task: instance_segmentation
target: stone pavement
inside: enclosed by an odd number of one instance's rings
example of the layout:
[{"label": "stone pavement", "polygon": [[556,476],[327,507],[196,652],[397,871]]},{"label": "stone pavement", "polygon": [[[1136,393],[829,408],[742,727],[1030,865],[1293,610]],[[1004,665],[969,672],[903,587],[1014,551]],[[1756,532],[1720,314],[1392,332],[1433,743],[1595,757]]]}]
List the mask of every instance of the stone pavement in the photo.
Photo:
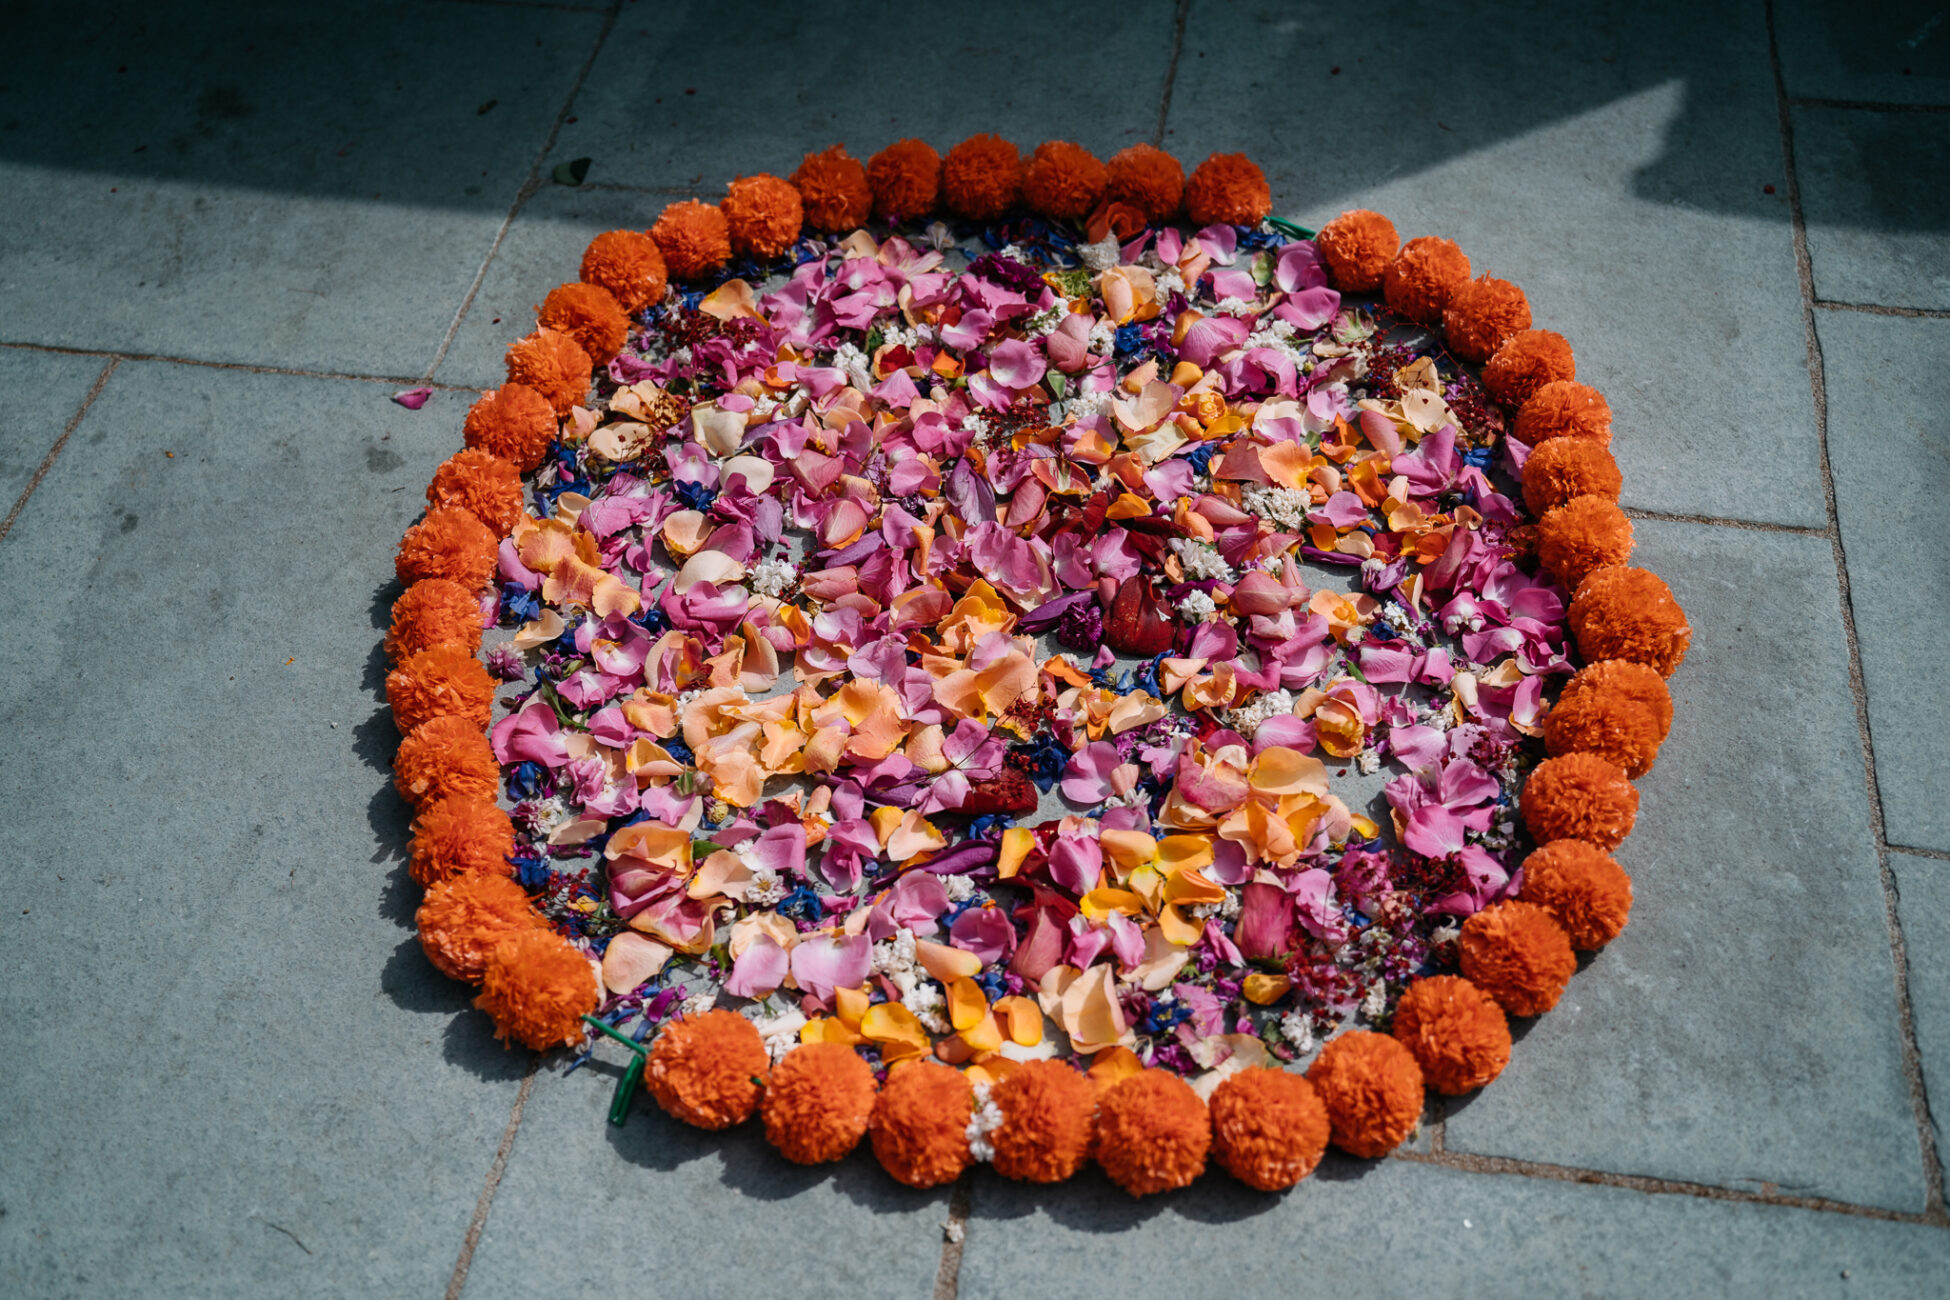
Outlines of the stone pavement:
[{"label": "stone pavement", "polygon": [[[16,667],[0,690],[0,799],[13,851],[0,868],[0,1294],[522,1295],[537,1292],[938,1296],[1273,1293],[1935,1294],[1950,1284],[1941,1163],[1950,1098],[1950,709],[1938,658],[1950,604],[1950,420],[1932,398],[1950,350],[1950,24],[1921,0],[1875,3],[1178,4],[780,7],[749,1],[596,4],[356,1],[336,5],[14,6],[0,94],[0,568]],[[1189,159],[1243,148],[1267,169],[1281,213],[1313,226],[1354,205],[1460,241],[1478,267],[1517,281],[1612,402],[1643,561],[1670,580],[1698,630],[1674,687],[1679,719],[1622,858],[1637,880],[1635,922],[1525,1035],[1502,1082],[1440,1113],[1397,1159],[1330,1162],[1291,1195],[1260,1197],[1216,1176],[1169,1198],[1132,1202],[1096,1176],[1038,1191],[982,1175],[931,1195],[898,1188],[864,1156],[810,1171],[774,1159],[754,1130],[700,1135],[641,1105],[623,1130],[603,1123],[617,1055],[571,1075],[496,1046],[482,1017],[419,956],[401,863],[407,814],[386,783],[394,732],[378,694],[393,548],[472,398],[591,235],[839,139],[861,155],[911,133],[944,147],[977,130],[1112,150],[1148,138]],[[548,182],[557,161],[594,160],[579,189]],[[422,380],[439,391],[417,414],[386,399]]]}]

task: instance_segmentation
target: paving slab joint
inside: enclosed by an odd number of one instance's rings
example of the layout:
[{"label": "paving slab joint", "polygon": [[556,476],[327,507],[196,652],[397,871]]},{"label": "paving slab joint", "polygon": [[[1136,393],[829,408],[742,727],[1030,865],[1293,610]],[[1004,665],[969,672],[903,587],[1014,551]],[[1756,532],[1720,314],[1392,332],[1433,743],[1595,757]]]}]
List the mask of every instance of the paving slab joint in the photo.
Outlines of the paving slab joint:
[{"label": "paving slab joint", "polygon": [[955,1300],[958,1294],[959,1270],[964,1253],[966,1226],[970,1215],[972,1198],[971,1179],[974,1171],[965,1171],[955,1186],[951,1200],[948,1218],[939,1225],[943,1235],[942,1252],[931,1300]]},{"label": "paving slab joint", "polygon": [[1950,319],[1950,310],[1912,307],[1882,304],[1850,302],[1816,298],[1813,304],[1816,308],[1829,311],[1844,311],[1914,319]]},{"label": "paving slab joint", "polygon": [[446,1300],[458,1300],[464,1289],[473,1256],[489,1215],[496,1191],[504,1173],[540,1063],[540,1055],[531,1053],[530,1062],[520,1084],[505,1128],[470,1220],[469,1226],[444,1296]]},{"label": "paving slab joint", "polygon": [[1178,0],[1174,13],[1172,43],[1166,70],[1157,120],[1151,142],[1154,148],[1162,148],[1164,141],[1182,47],[1190,9],[1190,0]]},{"label": "paving slab joint", "polygon": [[1950,104],[1909,103],[1888,101],[1858,100],[1820,97],[1790,97],[1787,101],[1791,107],[1850,110],[1874,112],[1918,113],[1950,113]]},{"label": "paving slab joint", "polygon": [[120,357],[110,357],[57,438],[47,452],[0,525],[0,542],[4,542],[29,500],[61,454],[71,436],[120,363]]}]

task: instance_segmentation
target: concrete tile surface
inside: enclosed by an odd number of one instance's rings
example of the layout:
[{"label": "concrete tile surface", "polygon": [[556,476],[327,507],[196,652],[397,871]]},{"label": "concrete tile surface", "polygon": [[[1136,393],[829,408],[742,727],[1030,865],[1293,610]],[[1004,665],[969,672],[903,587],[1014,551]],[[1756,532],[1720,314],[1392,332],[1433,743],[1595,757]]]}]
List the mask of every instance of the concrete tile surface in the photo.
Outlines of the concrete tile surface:
[{"label": "concrete tile surface", "polygon": [[1950,1145],[1950,1117],[1941,1099],[1950,1095],[1950,861],[1892,852],[1889,863],[1898,888],[1900,918],[1906,952],[1909,992],[1918,1050],[1927,1087],[1938,1100],[1932,1110],[1934,1139],[1940,1152]]},{"label": "concrete tile surface", "polygon": [[1881,0],[1871,5],[1847,6],[1825,0],[1775,0],[1773,7],[1783,73],[1790,96],[1920,104],[1950,104],[1950,29],[1940,6],[1929,0]]},{"label": "concrete tile surface", "polygon": [[1950,307],[1950,253],[1943,235],[1950,222],[1943,203],[1940,178],[1950,166],[1950,114],[1803,107],[1794,110],[1796,158],[1816,294],[1826,300],[1935,309]]},{"label": "concrete tile surface", "polygon": [[1950,788],[1950,713],[1935,655],[1943,627],[1950,627],[1950,552],[1939,541],[1950,533],[1950,417],[1924,387],[1905,382],[1904,375],[1936,370],[1950,345],[1950,321],[1895,318],[1848,312],[1822,312],[1818,318],[1829,397],[1829,438],[1837,505],[1846,552],[1887,836],[1892,843],[1950,851],[1950,812],[1943,797]]},{"label": "concrete tile surface", "polygon": [[16,671],[0,689],[0,786],[11,846],[0,872],[0,1200],[0,1294],[437,1294],[444,1286],[507,1118],[525,1057],[501,1052],[460,988],[431,971],[409,929],[412,905],[400,863],[406,812],[387,784],[393,725],[375,698],[392,550],[465,407],[444,394],[415,414],[389,403],[383,386],[134,362],[119,369],[0,549],[0,589],[11,606],[37,610],[10,633]]},{"label": "concrete tile surface", "polygon": [[1638,827],[1615,856],[1635,879],[1632,924],[1575,978],[1557,1008],[1530,1025],[1501,1080],[1451,1110],[1448,1149],[1920,1211],[1926,1188],[1902,1058],[1885,905],[1870,826],[1836,585],[1823,538],[1640,520],[1635,561],[1668,580],[1695,630],[1690,654],[1671,681],[1676,721],[1653,771],[1642,780]]},{"label": "concrete tile surface", "polygon": [[11,509],[107,364],[103,358],[15,349],[0,349],[0,391],[6,398],[0,405],[0,519]]}]

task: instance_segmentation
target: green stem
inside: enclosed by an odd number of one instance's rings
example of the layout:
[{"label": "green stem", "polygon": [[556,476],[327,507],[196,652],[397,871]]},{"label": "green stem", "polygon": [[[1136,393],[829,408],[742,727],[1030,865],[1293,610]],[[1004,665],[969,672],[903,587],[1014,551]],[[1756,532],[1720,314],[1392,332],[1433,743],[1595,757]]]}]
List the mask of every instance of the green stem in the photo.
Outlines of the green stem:
[{"label": "green stem", "polygon": [[1277,229],[1293,237],[1303,239],[1311,239],[1316,236],[1317,231],[1277,217],[1268,217],[1267,223]]}]

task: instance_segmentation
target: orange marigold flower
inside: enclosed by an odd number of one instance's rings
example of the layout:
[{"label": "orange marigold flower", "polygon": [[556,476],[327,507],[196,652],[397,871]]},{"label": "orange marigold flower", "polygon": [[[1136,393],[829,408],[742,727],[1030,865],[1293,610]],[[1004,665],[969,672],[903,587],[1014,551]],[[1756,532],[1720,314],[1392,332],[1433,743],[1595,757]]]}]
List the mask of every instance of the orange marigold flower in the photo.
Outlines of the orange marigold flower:
[{"label": "orange marigold flower", "polygon": [[471,983],[480,983],[494,947],[518,934],[547,928],[542,919],[533,911],[527,893],[507,875],[467,873],[431,885],[415,917],[420,942],[431,963],[447,977]]},{"label": "orange marigold flower", "polygon": [[1556,756],[1577,752],[1595,753],[1616,765],[1634,781],[1652,769],[1660,742],[1658,717],[1642,702],[1629,694],[1598,687],[1565,693],[1544,720],[1544,737],[1549,754]]},{"label": "orange marigold flower", "polygon": [[1171,154],[1141,142],[1121,150],[1108,161],[1105,197],[1109,202],[1128,204],[1140,211],[1148,223],[1156,225],[1170,221],[1180,209],[1185,186],[1182,164]]},{"label": "orange marigold flower", "polygon": [[1665,679],[1655,670],[1643,664],[1621,659],[1607,659],[1589,664],[1570,679],[1560,695],[1559,708],[1589,689],[1630,697],[1648,711],[1656,726],[1656,739],[1662,742],[1669,733],[1673,715],[1672,699]]},{"label": "orange marigold flower", "polygon": [[526,385],[547,400],[555,416],[562,417],[587,397],[593,363],[589,355],[575,339],[561,332],[544,326],[510,345],[506,354],[507,378],[514,383]]},{"label": "orange marigold flower", "polygon": [[919,1189],[936,1186],[956,1180],[971,1161],[966,1130],[973,1112],[973,1088],[965,1076],[950,1067],[922,1060],[904,1064],[893,1070],[875,1102],[868,1129],[872,1148],[882,1167],[899,1182]]},{"label": "orange marigold flower", "polygon": [[1091,212],[1103,198],[1108,182],[1108,168],[1089,151],[1074,143],[1066,141],[1048,141],[1038,146],[1024,171],[1023,184],[1024,200],[1032,211],[1048,219],[1069,222],[1079,222]]},{"label": "orange marigold flower", "polygon": [[1579,496],[1546,512],[1537,524],[1538,558],[1545,569],[1569,590],[1575,590],[1586,574],[1597,568],[1625,562],[1632,552],[1634,537],[1631,521],[1615,503],[1600,496]]},{"label": "orange marigold flower", "polygon": [[1183,202],[1192,225],[1201,227],[1217,223],[1254,227],[1272,212],[1270,188],[1262,170],[1243,153],[1223,154],[1214,152],[1194,169],[1184,188]]},{"label": "orange marigold flower", "polygon": [[1434,976],[1415,980],[1397,1002],[1391,1026],[1392,1035],[1407,1047],[1420,1066],[1429,1086],[1443,1095],[1459,1095],[1485,1086],[1502,1073],[1510,1058],[1512,1042],[1505,1014],[1494,999],[1466,979],[1452,976]]},{"label": "orange marigold flower", "polygon": [[681,280],[697,279],[722,267],[732,254],[727,217],[718,207],[695,200],[686,200],[665,206],[649,233],[662,252],[669,275]]},{"label": "orange marigold flower", "polygon": [[1384,298],[1390,310],[1403,317],[1427,325],[1439,324],[1451,293],[1470,278],[1470,261],[1455,242],[1439,237],[1426,236],[1407,241],[1388,263],[1383,282]]},{"label": "orange marigold flower", "polygon": [[412,730],[402,741],[394,756],[395,785],[402,797],[419,809],[435,800],[463,796],[492,799],[498,790],[500,771],[486,737],[464,717],[437,717]]},{"label": "orange marigold flower", "polygon": [[1415,1058],[1396,1038],[1356,1029],[1329,1041],[1307,1073],[1327,1112],[1333,1143],[1356,1157],[1373,1158],[1386,1154],[1410,1135],[1419,1124],[1423,1103],[1424,1080]]},{"label": "orange marigold flower", "polygon": [[865,166],[847,152],[843,145],[837,144],[822,153],[807,153],[789,179],[800,193],[805,223],[819,233],[844,234],[863,226],[872,215],[873,195]]},{"label": "orange marigold flower", "polygon": [[756,1027],[745,1017],[733,1011],[715,1008],[700,1015],[686,1015],[666,1025],[660,1032],[644,1064],[644,1082],[665,1112],[684,1122],[704,1129],[721,1129],[744,1122],[758,1106],[763,1084],[770,1071],[770,1056]]},{"label": "orange marigold flower", "polygon": [[950,210],[971,220],[988,221],[1004,216],[1015,208],[1021,196],[1023,165],[1016,145],[990,133],[982,133],[968,138],[950,150],[942,163],[941,176],[942,194]]},{"label": "orange marigold flower", "polygon": [[548,399],[526,384],[510,383],[484,394],[470,409],[464,423],[464,441],[467,447],[482,449],[507,461],[524,473],[538,468],[559,430],[557,417]]},{"label": "orange marigold flower", "polygon": [[509,857],[516,844],[510,816],[491,800],[473,796],[457,796],[433,801],[420,809],[412,824],[408,868],[411,879],[426,887],[469,873],[509,876],[515,871]]},{"label": "orange marigold flower", "polygon": [[426,494],[429,505],[434,507],[451,506],[467,510],[499,537],[506,537],[523,514],[520,474],[508,461],[482,449],[465,447],[437,468]]},{"label": "orange marigold flower", "polygon": [[580,280],[605,289],[625,312],[635,313],[663,299],[667,286],[667,269],[661,251],[655,241],[643,232],[625,229],[606,232],[595,237],[585,251],[579,270]]},{"label": "orange marigold flower", "polygon": [[490,720],[495,684],[473,652],[457,646],[434,646],[408,657],[386,677],[386,695],[397,725],[403,734],[433,718],[447,716],[463,717],[479,729],[485,729]]},{"label": "orange marigold flower", "polygon": [[1591,387],[1568,380],[1556,380],[1542,386],[1524,403],[1517,416],[1514,433],[1519,440],[1535,447],[1555,438],[1579,438],[1591,440],[1608,447],[1611,440],[1611,410],[1603,395]]},{"label": "orange marigold flower", "polygon": [[804,219],[801,196],[793,184],[769,174],[760,173],[730,181],[721,207],[733,252],[763,260],[777,258],[791,249],[797,241]]},{"label": "orange marigold flower", "polygon": [[594,1012],[603,998],[595,967],[579,948],[551,930],[539,927],[507,938],[490,952],[475,1005],[494,1020],[497,1038],[539,1051],[579,1042],[583,1036],[582,1016]]},{"label": "orange marigold flower", "polygon": [[396,557],[396,575],[402,583],[410,584],[426,578],[446,578],[476,592],[488,583],[498,560],[498,539],[473,513],[455,506],[437,506],[427,511],[422,520],[408,529],[400,542]]},{"label": "orange marigold flower", "polygon": [[1629,835],[1635,820],[1639,799],[1638,793],[1617,765],[1595,754],[1576,752],[1550,758],[1538,765],[1524,785],[1520,798],[1521,813],[1528,829],[1539,844],[1565,838],[1583,839],[1607,849],[1615,848]]},{"label": "orange marigold flower", "polygon": [[1663,581],[1647,570],[1613,565],[1593,571],[1579,584],[1567,615],[1579,649],[1586,660],[1625,659],[1641,663],[1669,678],[1683,659],[1690,643],[1691,629],[1682,610]]},{"label": "orange marigold flower", "polygon": [[1065,1062],[1056,1060],[1029,1060],[995,1084],[989,1098],[1001,1113],[1003,1122],[988,1136],[995,1150],[991,1161],[998,1174],[1021,1181],[1052,1184],[1069,1178],[1081,1168],[1091,1149],[1096,1090],[1088,1078]]},{"label": "orange marigold flower", "polygon": [[1211,1142],[1211,1123],[1204,1103],[1185,1080],[1164,1069],[1145,1069],[1112,1085],[1100,1099],[1097,1117],[1096,1159],[1111,1180],[1136,1197],[1188,1186],[1204,1169]]},{"label": "orange marigold flower", "polygon": [[1543,846],[1526,857],[1520,899],[1547,908],[1565,931],[1574,949],[1592,951],[1614,940],[1628,922],[1633,896],[1629,876],[1615,860],[1594,845],[1566,838]]},{"label": "orange marigold flower", "polygon": [[939,154],[924,141],[910,137],[892,144],[873,155],[867,166],[867,175],[873,198],[873,211],[884,221],[916,220],[932,211],[940,192],[942,162]]},{"label": "orange marigold flower", "polygon": [[473,653],[478,651],[482,639],[483,622],[479,598],[459,583],[450,579],[428,578],[413,582],[393,604],[390,628],[383,644],[393,663],[434,645],[451,644]]},{"label": "orange marigold flower", "polygon": [[788,1053],[773,1070],[763,1095],[761,1112],[768,1141],[789,1160],[803,1165],[836,1161],[850,1152],[864,1135],[874,1105],[876,1085],[872,1070],[850,1047],[830,1042],[803,1043]]},{"label": "orange marigold flower", "polygon": [[1574,379],[1576,371],[1574,354],[1568,342],[1561,334],[1549,330],[1523,329],[1511,335],[1498,347],[1481,372],[1482,385],[1501,403],[1508,408],[1518,408],[1546,383]]},{"label": "orange marigold flower", "polygon": [[1465,977],[1488,994],[1511,1016],[1533,1017],[1554,1007],[1577,967],[1569,938],[1548,909],[1524,901],[1506,901],[1477,912],[1465,922],[1459,942],[1461,968]]},{"label": "orange marigold flower", "polygon": [[1214,1090],[1210,1103],[1214,1157],[1222,1168],[1247,1185],[1263,1191],[1278,1191],[1292,1186],[1312,1173],[1321,1159],[1331,1133],[1326,1108],[1306,1076],[1275,1068],[1251,1067],[1227,1076]]},{"label": "orange marigold flower", "polygon": [[1316,242],[1330,280],[1335,287],[1345,292],[1366,293],[1381,287],[1389,265],[1399,246],[1397,230],[1385,216],[1368,210],[1350,210],[1338,215],[1317,233]]},{"label": "orange marigold flower", "polygon": [[1452,353],[1466,361],[1480,363],[1487,361],[1509,338],[1531,325],[1531,313],[1527,298],[1521,289],[1513,283],[1486,275],[1455,286],[1443,313],[1443,329]]},{"label": "orange marigold flower", "polygon": [[627,341],[629,318],[617,300],[603,287],[578,281],[561,285],[548,294],[538,311],[538,321],[544,327],[558,331],[574,339],[595,365],[605,365],[617,355]]},{"label": "orange marigold flower", "polygon": [[1534,447],[1524,464],[1522,482],[1525,504],[1534,516],[1541,516],[1548,510],[1579,496],[1595,496],[1616,502],[1622,490],[1622,474],[1606,446],[1587,438],[1552,438]]}]

